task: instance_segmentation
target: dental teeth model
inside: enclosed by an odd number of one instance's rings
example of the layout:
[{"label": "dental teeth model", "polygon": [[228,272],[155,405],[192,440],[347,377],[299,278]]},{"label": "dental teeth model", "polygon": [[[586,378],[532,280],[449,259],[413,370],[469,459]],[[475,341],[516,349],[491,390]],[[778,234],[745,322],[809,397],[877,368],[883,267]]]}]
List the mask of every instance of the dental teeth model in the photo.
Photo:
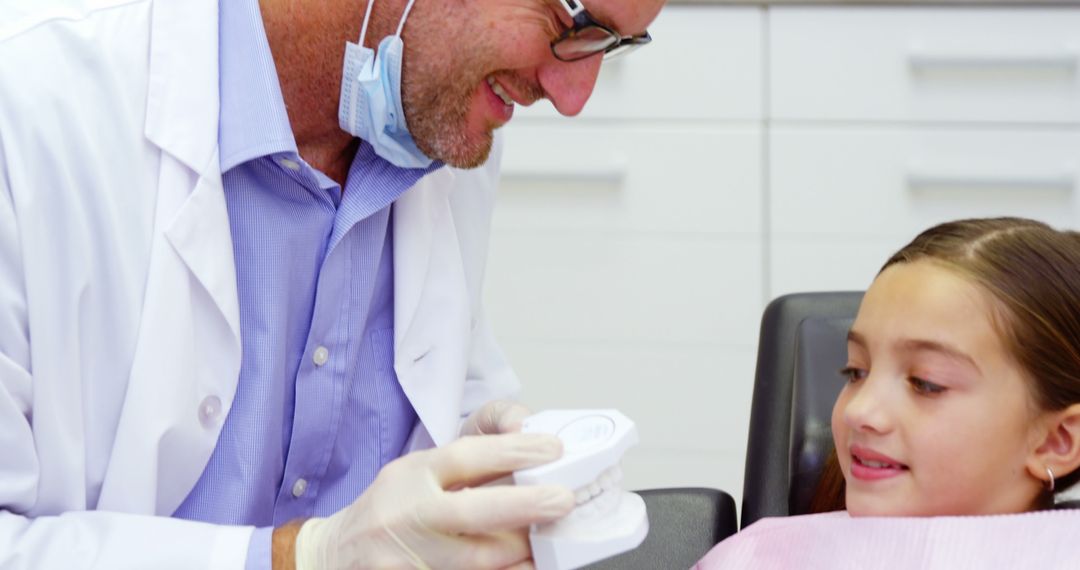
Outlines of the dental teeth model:
[{"label": "dental teeth model", "polygon": [[513,473],[515,484],[560,484],[575,490],[577,506],[569,515],[553,523],[532,526],[530,538],[536,570],[570,570],[633,549],[643,541],[648,532],[648,521],[644,502],[639,496],[621,489],[622,474],[619,463],[626,450],[638,442],[636,427],[630,419],[615,410],[550,410],[531,416],[524,421],[522,432],[554,433],[563,441],[564,454],[558,461]]}]

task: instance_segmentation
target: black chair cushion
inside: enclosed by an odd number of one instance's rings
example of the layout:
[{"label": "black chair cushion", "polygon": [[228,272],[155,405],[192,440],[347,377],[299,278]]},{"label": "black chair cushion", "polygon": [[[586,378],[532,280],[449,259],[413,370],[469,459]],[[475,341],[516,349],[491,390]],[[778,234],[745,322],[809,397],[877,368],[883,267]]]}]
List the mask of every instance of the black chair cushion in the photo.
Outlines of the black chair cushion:
[{"label": "black chair cushion", "polygon": [[650,525],[649,534],[640,546],[636,549],[588,566],[592,570],[635,570],[680,569],[690,568],[716,544],[737,531],[735,503],[731,496],[719,490],[703,488],[666,488],[636,491],[645,501]]}]

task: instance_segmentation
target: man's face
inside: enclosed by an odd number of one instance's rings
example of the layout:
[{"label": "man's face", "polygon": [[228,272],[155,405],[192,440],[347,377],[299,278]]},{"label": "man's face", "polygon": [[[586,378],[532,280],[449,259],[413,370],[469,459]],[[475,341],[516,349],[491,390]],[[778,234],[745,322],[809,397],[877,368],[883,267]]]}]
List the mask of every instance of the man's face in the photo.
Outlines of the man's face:
[{"label": "man's face", "polygon": [[[517,104],[526,105],[547,97],[561,114],[572,116],[580,112],[593,90],[602,59],[600,55],[572,63],[559,61],[551,54],[550,43],[572,24],[569,16],[558,0],[430,0],[416,4],[403,31],[405,54],[403,65],[402,96],[407,123],[417,146],[429,156],[456,167],[469,168],[484,164],[490,152],[494,130],[510,120],[515,105],[507,105],[500,94]],[[658,13],[665,0],[586,0],[585,5],[594,18],[625,36],[642,33]]]}]

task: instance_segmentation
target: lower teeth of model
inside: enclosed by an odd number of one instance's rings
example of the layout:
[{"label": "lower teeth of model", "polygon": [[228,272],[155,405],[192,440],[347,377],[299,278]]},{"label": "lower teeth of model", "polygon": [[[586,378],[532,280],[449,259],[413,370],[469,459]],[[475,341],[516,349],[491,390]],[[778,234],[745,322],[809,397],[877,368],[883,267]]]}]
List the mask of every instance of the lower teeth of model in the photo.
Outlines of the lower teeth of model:
[{"label": "lower teeth of model", "polygon": [[617,505],[621,491],[622,471],[620,466],[616,465],[606,470],[592,483],[575,491],[575,509],[566,519],[590,518],[600,515],[605,514]]}]

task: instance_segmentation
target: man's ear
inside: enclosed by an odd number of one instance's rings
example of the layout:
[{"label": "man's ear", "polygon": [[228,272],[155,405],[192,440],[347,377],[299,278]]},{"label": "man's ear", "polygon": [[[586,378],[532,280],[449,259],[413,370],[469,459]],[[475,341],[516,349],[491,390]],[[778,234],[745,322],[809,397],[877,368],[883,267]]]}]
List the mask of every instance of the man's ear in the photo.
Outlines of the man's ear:
[{"label": "man's ear", "polygon": [[[1050,413],[1045,417],[1045,428],[1041,433],[1042,440],[1030,456],[1026,465],[1029,472],[1032,476],[1048,485],[1050,477],[1046,468],[1052,469],[1055,478],[1061,478],[1080,468],[1080,404],[1074,404],[1064,410]],[[1055,491],[1063,490],[1059,485]]]}]

